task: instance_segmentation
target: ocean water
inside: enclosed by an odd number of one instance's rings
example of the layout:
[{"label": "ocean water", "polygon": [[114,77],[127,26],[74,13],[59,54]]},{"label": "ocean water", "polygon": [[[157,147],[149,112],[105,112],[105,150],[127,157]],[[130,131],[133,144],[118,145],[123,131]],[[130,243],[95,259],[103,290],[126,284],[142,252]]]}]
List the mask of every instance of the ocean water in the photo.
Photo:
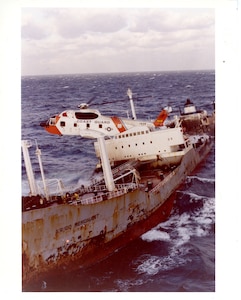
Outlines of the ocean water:
[{"label": "ocean water", "polygon": [[[22,77],[22,139],[32,140],[33,146],[29,150],[36,180],[40,181],[41,177],[34,144],[37,142],[42,152],[42,161],[45,173],[47,179],[58,178],[62,180],[65,186],[74,187],[82,183],[86,183],[90,180],[97,161],[94,152],[93,141],[79,137],[49,135],[39,124],[50,117],[67,109],[76,109],[79,104],[85,102],[90,103],[91,107],[98,109],[105,115],[131,116],[130,105],[126,93],[128,87],[132,88],[137,117],[154,120],[165,105],[171,105],[173,109],[171,116],[179,113],[188,97],[195,103],[197,108],[204,109],[211,113],[215,99],[215,71],[186,71],[184,72],[159,72],[137,73],[61,75],[55,76],[32,76]],[[28,287],[27,291],[41,291],[45,292],[56,291],[75,292],[80,291],[91,292],[95,291],[110,292],[215,292],[215,146],[204,162],[187,178],[185,183],[176,193],[175,204],[170,217],[166,222],[160,224],[98,264],[84,270],[78,268],[72,273],[64,272]],[[22,189],[23,195],[27,195],[29,191],[24,164],[22,162]]]}]

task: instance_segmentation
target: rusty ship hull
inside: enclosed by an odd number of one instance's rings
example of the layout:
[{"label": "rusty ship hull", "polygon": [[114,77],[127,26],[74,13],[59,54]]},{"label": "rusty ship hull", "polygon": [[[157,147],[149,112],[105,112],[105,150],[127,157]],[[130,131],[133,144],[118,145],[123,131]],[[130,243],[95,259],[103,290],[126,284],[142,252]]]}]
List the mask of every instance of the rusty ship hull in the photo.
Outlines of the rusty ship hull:
[{"label": "rusty ship hull", "polygon": [[124,246],[130,241],[138,237],[151,228],[161,222],[167,219],[171,212],[175,196],[175,191],[183,182],[188,174],[189,175],[206,156],[212,148],[213,142],[211,139],[197,149],[192,148],[184,155],[180,164],[173,169],[163,178],[154,178],[152,186],[147,190],[144,183],[150,179],[143,176],[139,185],[133,185],[131,189],[114,192],[111,196],[106,199],[100,199],[99,202],[83,204],[83,203],[72,203],[54,204],[48,207],[22,212],[22,273],[23,289],[31,283],[43,279],[46,275],[88,266],[97,262],[105,258],[116,250]]}]

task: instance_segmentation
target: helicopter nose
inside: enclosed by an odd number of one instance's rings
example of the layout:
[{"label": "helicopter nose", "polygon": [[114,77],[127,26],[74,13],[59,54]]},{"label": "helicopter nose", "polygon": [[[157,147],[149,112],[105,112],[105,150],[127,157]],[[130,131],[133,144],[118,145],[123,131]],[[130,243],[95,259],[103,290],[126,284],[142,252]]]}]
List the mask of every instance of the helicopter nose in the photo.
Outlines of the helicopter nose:
[{"label": "helicopter nose", "polygon": [[44,122],[39,123],[41,124],[39,125],[44,128],[47,132],[51,134],[62,135],[58,128],[54,125],[50,125],[48,120]]}]

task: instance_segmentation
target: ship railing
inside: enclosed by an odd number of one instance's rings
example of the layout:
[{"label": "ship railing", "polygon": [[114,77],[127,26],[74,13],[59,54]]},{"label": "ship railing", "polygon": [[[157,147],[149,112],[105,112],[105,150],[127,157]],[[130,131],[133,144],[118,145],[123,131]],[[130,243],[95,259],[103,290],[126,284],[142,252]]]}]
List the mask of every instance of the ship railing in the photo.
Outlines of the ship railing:
[{"label": "ship railing", "polygon": [[126,169],[130,169],[133,168],[133,167],[136,163],[137,161],[133,159],[134,160],[130,160],[120,165],[112,170],[112,174],[115,175],[122,171]]},{"label": "ship railing", "polygon": [[169,181],[170,177],[172,177],[176,172],[176,168],[170,172],[166,177],[153,188],[149,191],[151,192],[149,193],[156,194],[161,190],[159,189],[163,186]]},{"label": "ship railing", "polygon": [[[133,167],[137,162],[137,161],[133,159],[131,160],[126,162],[113,169],[112,168],[112,173],[114,177],[116,176],[124,170],[134,169],[133,168]],[[95,184],[100,184],[98,183],[104,182],[104,178],[103,174],[101,175],[97,178],[93,178],[92,181],[93,186]]]},{"label": "ship railing", "polygon": [[[48,194],[51,195],[62,195],[64,192],[64,187],[62,181],[59,179],[47,179],[46,181],[46,185],[48,190]],[[38,194],[39,193],[41,195],[45,195],[46,193],[44,189],[44,186],[42,181],[37,181]]]},{"label": "ship railing", "polygon": [[[139,185],[135,183],[131,183],[127,184],[117,184],[115,190],[110,192],[103,192],[99,194],[83,199],[81,199],[81,197],[72,202],[71,204],[79,204],[86,205],[93,204],[116,197],[123,195],[129,192],[137,189]],[[99,190],[99,192],[107,190],[105,186],[100,186],[98,192]]]}]

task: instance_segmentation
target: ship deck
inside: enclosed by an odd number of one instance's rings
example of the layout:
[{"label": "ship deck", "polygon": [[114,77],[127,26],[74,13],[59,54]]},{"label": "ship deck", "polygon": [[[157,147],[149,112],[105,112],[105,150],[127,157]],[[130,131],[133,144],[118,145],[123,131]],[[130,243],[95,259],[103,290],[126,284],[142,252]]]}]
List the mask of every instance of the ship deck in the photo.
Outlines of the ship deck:
[{"label": "ship deck", "polygon": [[[47,207],[53,205],[69,204],[70,205],[87,205],[96,203],[120,196],[137,189],[147,192],[154,188],[175,168],[175,166],[164,169],[158,168],[146,168],[135,163],[135,169],[132,164],[125,165],[126,168],[120,166],[113,171],[116,179],[114,191],[108,192],[103,182],[102,176],[100,174],[98,178],[93,179],[91,184],[87,187],[82,186],[74,191],[65,193],[62,195],[53,195],[47,200],[39,195],[28,197],[23,197],[23,206],[22,210],[25,211]],[[135,174],[138,174],[138,180],[133,179]]]}]

